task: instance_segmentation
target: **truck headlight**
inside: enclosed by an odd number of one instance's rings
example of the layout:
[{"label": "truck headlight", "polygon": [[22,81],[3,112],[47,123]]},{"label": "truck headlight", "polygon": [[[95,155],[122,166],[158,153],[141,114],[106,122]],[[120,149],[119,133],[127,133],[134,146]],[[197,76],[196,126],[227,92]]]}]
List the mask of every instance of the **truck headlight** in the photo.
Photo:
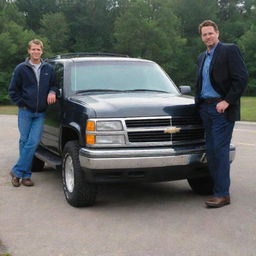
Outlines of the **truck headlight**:
[{"label": "truck headlight", "polygon": [[123,131],[123,126],[121,121],[117,120],[101,120],[103,121],[95,120],[88,120],[86,126],[86,144],[89,145],[97,145],[109,144],[124,145],[125,143],[125,138],[124,134],[120,134],[120,131]]},{"label": "truck headlight", "polygon": [[96,140],[96,144],[125,144],[125,139],[123,135],[97,135],[95,136]]},{"label": "truck headlight", "polygon": [[123,130],[122,123],[119,121],[97,121],[96,124],[96,131],[119,131]]}]

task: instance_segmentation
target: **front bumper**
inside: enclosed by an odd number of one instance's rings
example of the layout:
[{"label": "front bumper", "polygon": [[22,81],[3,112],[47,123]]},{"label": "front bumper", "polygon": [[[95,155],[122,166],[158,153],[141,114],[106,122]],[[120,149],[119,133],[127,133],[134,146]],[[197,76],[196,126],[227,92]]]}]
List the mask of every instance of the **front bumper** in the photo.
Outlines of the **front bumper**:
[{"label": "front bumper", "polygon": [[[87,169],[95,170],[99,169],[103,170],[110,169],[128,169],[151,168],[164,167],[185,166],[200,165],[205,166],[207,162],[206,160],[205,149],[202,145],[197,147],[189,148],[184,148],[174,149],[169,147],[145,148],[138,148],[116,149],[95,149],[81,148],[79,152],[79,158],[81,167]],[[230,162],[234,161],[235,155],[235,146],[230,144]]]}]

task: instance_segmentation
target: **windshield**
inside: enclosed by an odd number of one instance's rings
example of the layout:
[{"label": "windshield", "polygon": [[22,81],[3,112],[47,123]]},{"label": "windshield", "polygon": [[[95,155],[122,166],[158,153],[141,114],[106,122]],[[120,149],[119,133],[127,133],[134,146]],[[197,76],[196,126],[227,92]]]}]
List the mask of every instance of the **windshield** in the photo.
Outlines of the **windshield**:
[{"label": "windshield", "polygon": [[161,91],[175,94],[179,94],[174,84],[165,73],[157,64],[152,62],[116,61],[87,61],[85,62],[74,62],[71,67],[71,91],[75,92],[92,91],[129,91],[138,90]]}]

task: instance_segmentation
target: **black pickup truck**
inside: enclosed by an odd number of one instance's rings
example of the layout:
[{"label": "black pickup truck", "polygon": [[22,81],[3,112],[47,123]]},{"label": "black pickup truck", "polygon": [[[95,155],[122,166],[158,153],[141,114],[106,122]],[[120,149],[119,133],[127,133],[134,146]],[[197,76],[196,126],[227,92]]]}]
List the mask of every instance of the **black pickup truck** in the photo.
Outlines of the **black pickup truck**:
[{"label": "black pickup truck", "polygon": [[[55,69],[59,93],[57,102],[48,108],[42,138],[33,160],[32,171],[41,171],[46,163],[57,168],[62,169],[63,185],[65,196],[69,204],[76,207],[94,205],[96,198],[98,185],[102,183],[131,182],[152,182],[187,179],[189,184],[194,191],[202,194],[211,193],[212,189],[212,182],[208,172],[205,151],[204,131],[194,103],[193,97],[183,95],[190,91],[190,87],[182,86],[178,89],[161,67],[152,61],[108,54],[66,54],[47,60]],[[234,160],[235,148],[231,144],[230,149],[230,160]]]}]

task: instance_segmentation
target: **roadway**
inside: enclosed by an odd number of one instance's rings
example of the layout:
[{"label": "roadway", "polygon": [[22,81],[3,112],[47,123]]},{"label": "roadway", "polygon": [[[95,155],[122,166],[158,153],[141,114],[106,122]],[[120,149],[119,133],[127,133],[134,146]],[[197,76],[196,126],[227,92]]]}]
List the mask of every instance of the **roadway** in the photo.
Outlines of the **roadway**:
[{"label": "roadway", "polygon": [[233,142],[237,147],[236,159],[232,165],[231,205],[217,209],[207,209],[204,205],[205,196],[200,196],[193,193],[186,181],[180,181],[151,184],[105,185],[100,188],[96,206],[88,208],[73,208],[66,203],[62,189],[60,172],[47,167],[43,173],[34,173],[33,178],[36,186],[14,188],[10,183],[9,171],[18,156],[18,134],[16,116],[8,116],[0,115],[0,168],[0,255],[7,252],[14,256],[118,256],[223,256],[256,256],[256,250],[256,158],[256,123],[237,123],[234,131]]}]

